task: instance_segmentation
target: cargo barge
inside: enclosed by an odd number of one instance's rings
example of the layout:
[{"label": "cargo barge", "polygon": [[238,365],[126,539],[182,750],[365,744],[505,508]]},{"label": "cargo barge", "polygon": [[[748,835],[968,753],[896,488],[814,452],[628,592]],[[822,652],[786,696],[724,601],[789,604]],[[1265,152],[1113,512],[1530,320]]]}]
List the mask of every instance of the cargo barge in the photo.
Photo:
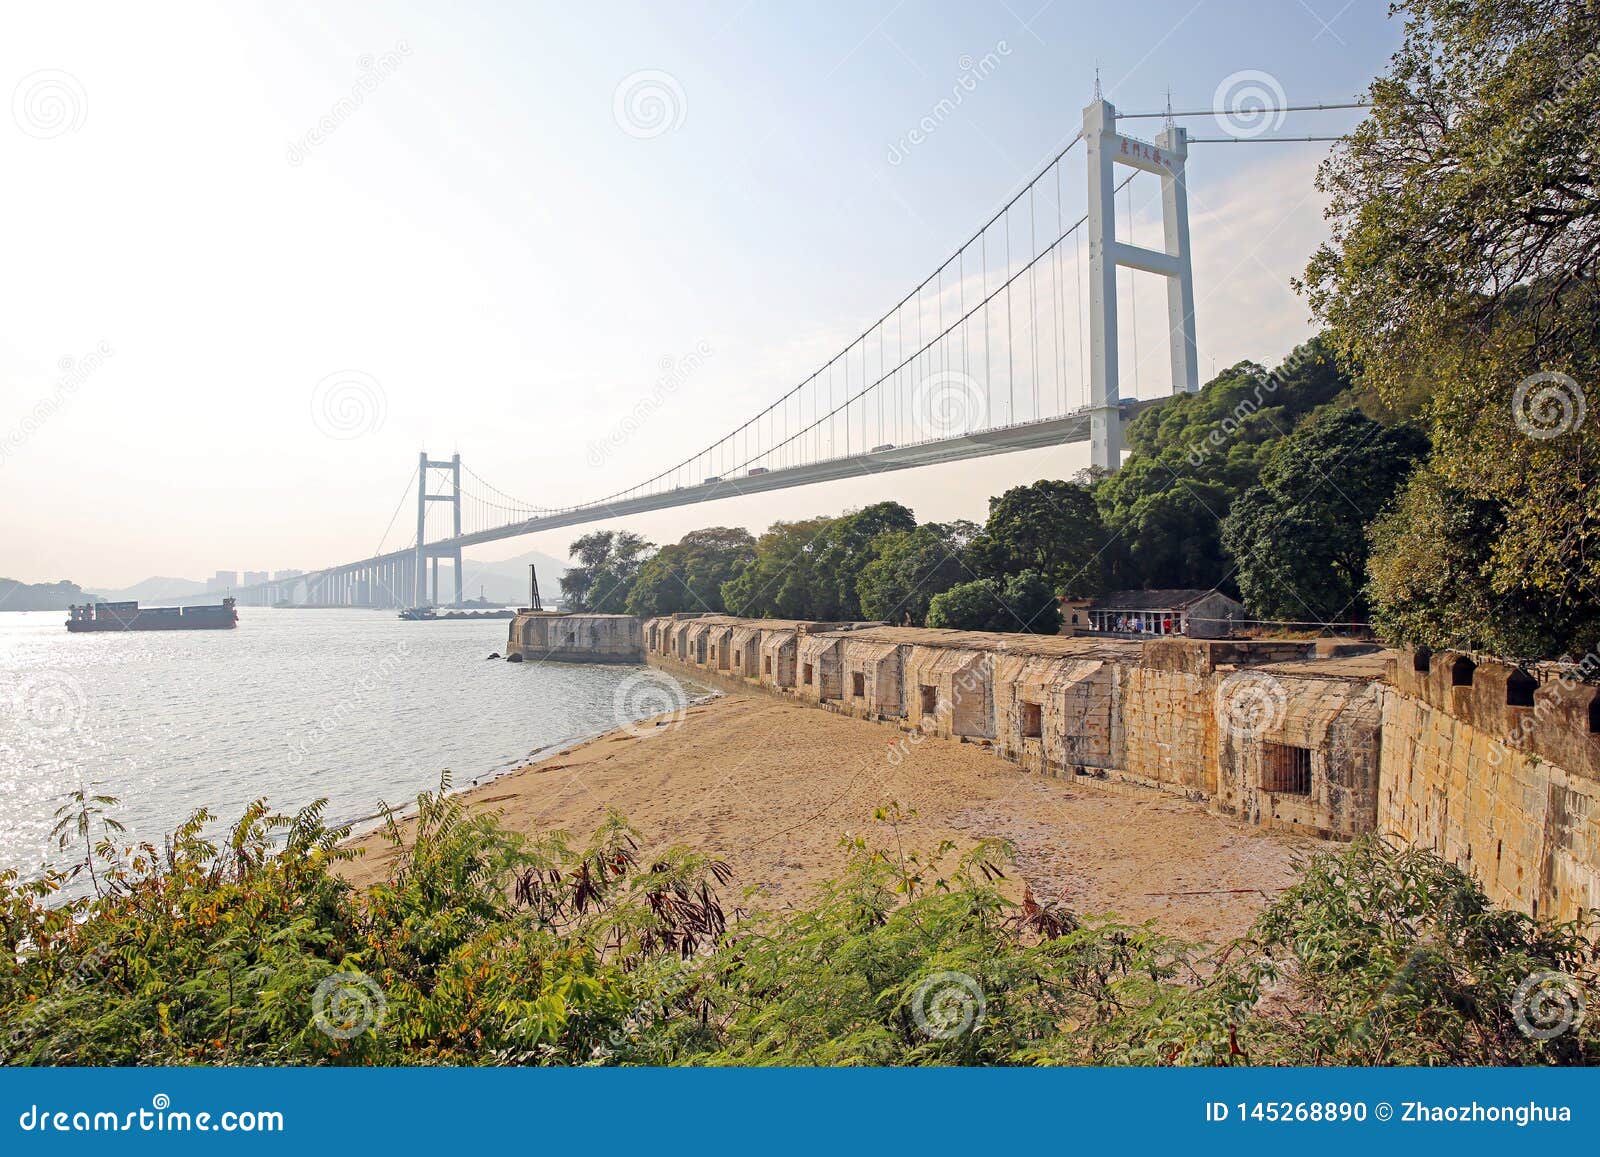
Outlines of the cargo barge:
[{"label": "cargo barge", "polygon": [[475,620],[490,619],[512,619],[516,617],[517,611],[510,609],[504,609],[481,611],[447,611],[441,614],[435,607],[419,607],[400,611],[397,618],[407,621],[438,621],[471,619]]},{"label": "cargo barge", "polygon": [[137,601],[96,603],[70,606],[66,626],[69,632],[230,629],[236,627],[238,619],[234,597],[224,598],[221,604],[186,607],[164,607],[140,608]]}]

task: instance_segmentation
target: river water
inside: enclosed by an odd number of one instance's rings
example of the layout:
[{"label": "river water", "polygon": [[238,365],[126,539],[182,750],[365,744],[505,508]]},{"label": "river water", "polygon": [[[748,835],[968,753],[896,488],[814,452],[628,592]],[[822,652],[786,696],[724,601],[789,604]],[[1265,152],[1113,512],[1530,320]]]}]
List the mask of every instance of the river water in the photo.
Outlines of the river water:
[{"label": "river water", "polygon": [[155,842],[202,805],[229,823],[256,796],[285,812],[327,796],[330,819],[360,823],[374,815],[381,801],[403,806],[450,768],[457,789],[509,768],[536,754],[664,710],[661,690],[638,686],[652,677],[631,666],[485,661],[504,647],[506,620],[401,622],[392,611],[240,608],[236,630],[68,634],[63,613],[0,613],[0,865],[32,873],[42,862],[64,858],[48,837],[55,810],[80,785],[120,799],[111,813],[128,826],[128,836]]}]

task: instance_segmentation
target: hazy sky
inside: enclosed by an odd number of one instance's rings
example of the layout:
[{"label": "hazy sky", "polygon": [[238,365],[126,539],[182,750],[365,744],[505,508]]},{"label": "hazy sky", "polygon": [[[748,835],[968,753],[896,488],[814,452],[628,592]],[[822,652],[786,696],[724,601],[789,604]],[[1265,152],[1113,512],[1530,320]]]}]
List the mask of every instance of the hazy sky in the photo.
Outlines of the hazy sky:
[{"label": "hazy sky", "polygon": [[[0,18],[0,86],[13,100],[0,124],[5,268],[0,301],[0,576],[112,587],[155,574],[203,576],[216,569],[309,568],[360,557],[376,547],[421,449],[463,460],[500,489],[552,506],[602,496],[673,464],[801,380],[936,267],[1077,129],[1098,62],[1107,98],[1126,111],[1209,107],[1226,77],[1259,69],[1295,104],[1351,99],[1383,65],[1399,36],[1381,1],[925,4],[873,0],[840,4],[474,5],[11,5]],[[1306,307],[1287,286],[1325,230],[1311,177],[1326,145],[1195,145],[1189,164],[1202,376],[1245,357],[1272,363],[1308,333]],[[750,526],[897,497],[924,518],[983,517],[987,496],[1019,482],[1074,473],[1088,458],[1082,445],[667,511],[623,523],[663,543],[700,524]],[[625,418],[671,359],[713,351],[650,420],[597,466],[586,448]],[[669,127],[653,136],[627,132],[616,111],[619,84],[643,70],[668,74]],[[986,55],[998,62],[919,145],[896,148]],[[1165,389],[1163,336],[1150,323],[1139,350],[1146,396]],[[561,556],[575,529],[485,547],[489,558],[539,548]],[[1294,116],[1282,132],[1321,133],[1349,126],[1350,113]],[[326,412],[326,380],[359,381],[356,410]],[[1140,315],[1160,317],[1161,283],[1140,277]],[[389,546],[409,538],[404,510]],[[1143,198],[1138,222],[1159,219]]]}]

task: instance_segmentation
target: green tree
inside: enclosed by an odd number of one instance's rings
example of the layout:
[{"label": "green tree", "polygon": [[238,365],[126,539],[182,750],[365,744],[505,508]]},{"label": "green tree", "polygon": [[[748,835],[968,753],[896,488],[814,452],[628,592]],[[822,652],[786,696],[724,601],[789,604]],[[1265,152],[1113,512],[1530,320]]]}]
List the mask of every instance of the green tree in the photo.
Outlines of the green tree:
[{"label": "green tree", "polygon": [[[1372,111],[1319,172],[1319,186],[1330,195],[1331,240],[1311,259],[1304,282],[1311,304],[1370,392],[1385,399],[1406,399],[1422,380],[1432,385],[1427,411],[1433,459],[1412,484],[1424,489],[1382,527],[1373,564],[1377,618],[1417,641],[1418,617],[1389,599],[1426,581],[1425,566],[1458,556],[1463,529],[1485,534],[1478,572],[1457,598],[1434,586],[1430,637],[1462,646],[1471,640],[1514,658],[1552,656],[1600,643],[1600,445],[1585,393],[1600,377],[1600,169],[1600,26],[1593,5],[1572,0],[1406,0],[1404,43],[1370,91]],[[1535,629],[1508,621],[1532,607]]]},{"label": "green tree", "polygon": [[683,611],[718,612],[725,610],[721,588],[755,558],[755,538],[743,528],[714,527],[689,532],[677,543],[663,548],[643,563],[629,593],[626,604],[627,613],[643,618]]},{"label": "green tree", "polygon": [[776,522],[756,540],[753,559],[721,587],[723,603],[730,613],[743,616],[803,619],[816,618],[815,610],[831,598],[825,589],[826,584],[817,567],[816,544],[833,520],[825,516],[792,522]]},{"label": "green tree", "polygon": [[880,536],[914,530],[917,525],[912,511],[898,502],[884,501],[853,511],[831,520],[818,537],[814,547],[818,580],[816,589],[818,601],[811,614],[818,619],[842,621],[860,620],[863,614],[857,591],[857,583],[862,572],[875,556]]},{"label": "green tree", "polygon": [[1053,586],[1040,572],[1028,570],[1005,579],[983,578],[954,586],[931,599],[927,617],[928,627],[983,631],[1058,635],[1063,620]]},{"label": "green tree", "polygon": [[1057,591],[1076,597],[1093,597],[1105,588],[1102,556],[1109,540],[1092,492],[1076,482],[1042,480],[1031,485],[1015,487],[990,500],[988,520],[969,545],[968,554],[973,570],[983,577],[1001,579],[1029,570],[1038,571]]},{"label": "green tree", "polygon": [[1236,501],[1221,530],[1222,543],[1237,562],[1237,582],[1247,605],[1262,618],[1325,622],[1365,618],[1369,523],[1389,505],[1426,447],[1421,435],[1410,426],[1385,427],[1351,408],[1330,408],[1307,420],[1277,444],[1256,485]]},{"label": "green tree", "polygon": [[1374,625],[1382,636],[1437,649],[1481,649],[1508,655],[1539,654],[1560,645],[1541,616],[1544,601],[1533,591],[1497,592],[1492,585],[1492,549],[1504,530],[1503,505],[1460,493],[1429,462],[1417,468],[1392,511],[1380,516],[1371,527],[1370,592]]},{"label": "green tree", "polygon": [[1210,588],[1225,584],[1234,568],[1221,540],[1221,525],[1236,498],[1255,482],[1273,447],[1307,414],[1349,389],[1349,379],[1338,369],[1331,344],[1315,338],[1297,348],[1271,373],[1253,362],[1241,362],[1217,375],[1197,393],[1176,395],[1161,406],[1142,412],[1127,427],[1130,457],[1119,471],[1096,481],[1093,489],[1111,541],[1105,560],[1119,588]]},{"label": "green tree", "polygon": [[875,538],[875,558],[862,569],[856,584],[863,618],[900,624],[909,615],[913,625],[920,625],[926,620],[930,599],[970,577],[960,557],[976,528],[970,522],[950,525],[926,524],[911,531],[893,531]]},{"label": "green tree", "polygon": [[564,604],[570,609],[598,613],[624,613],[631,587],[654,545],[631,531],[596,531],[578,538],[570,545],[569,552],[577,563],[560,578]]}]

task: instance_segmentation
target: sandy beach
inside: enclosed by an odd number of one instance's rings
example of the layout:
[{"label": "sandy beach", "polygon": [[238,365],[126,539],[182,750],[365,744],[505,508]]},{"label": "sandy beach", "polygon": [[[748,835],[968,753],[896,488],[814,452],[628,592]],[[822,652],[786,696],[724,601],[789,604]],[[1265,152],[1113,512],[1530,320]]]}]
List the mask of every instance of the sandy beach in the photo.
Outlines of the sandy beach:
[{"label": "sandy beach", "polygon": [[[1025,772],[979,747],[934,737],[908,743],[897,729],[763,696],[731,694],[689,708],[677,721],[610,733],[466,791],[472,806],[499,810],[507,827],[529,833],[560,829],[585,837],[614,806],[641,831],[645,851],[680,843],[727,860],[737,874],[732,889],[756,889],[746,905],[772,909],[803,901],[814,883],[837,874],[843,863],[840,838],[854,833],[884,844],[892,832],[872,819],[875,807],[893,801],[917,814],[899,832],[905,846],[932,851],[945,838],[964,849],[985,836],[1010,839],[1017,849],[1012,882],[1079,912],[1113,913],[1132,922],[1154,918],[1168,933],[1213,941],[1242,933],[1270,896],[1293,881],[1293,854],[1320,846],[1316,841],[1267,833],[1210,815],[1199,805],[1155,793],[1114,791],[1090,781],[1054,779]],[[392,853],[381,839],[370,835],[355,841],[367,853],[343,871],[353,883],[367,883],[384,873]]]}]

